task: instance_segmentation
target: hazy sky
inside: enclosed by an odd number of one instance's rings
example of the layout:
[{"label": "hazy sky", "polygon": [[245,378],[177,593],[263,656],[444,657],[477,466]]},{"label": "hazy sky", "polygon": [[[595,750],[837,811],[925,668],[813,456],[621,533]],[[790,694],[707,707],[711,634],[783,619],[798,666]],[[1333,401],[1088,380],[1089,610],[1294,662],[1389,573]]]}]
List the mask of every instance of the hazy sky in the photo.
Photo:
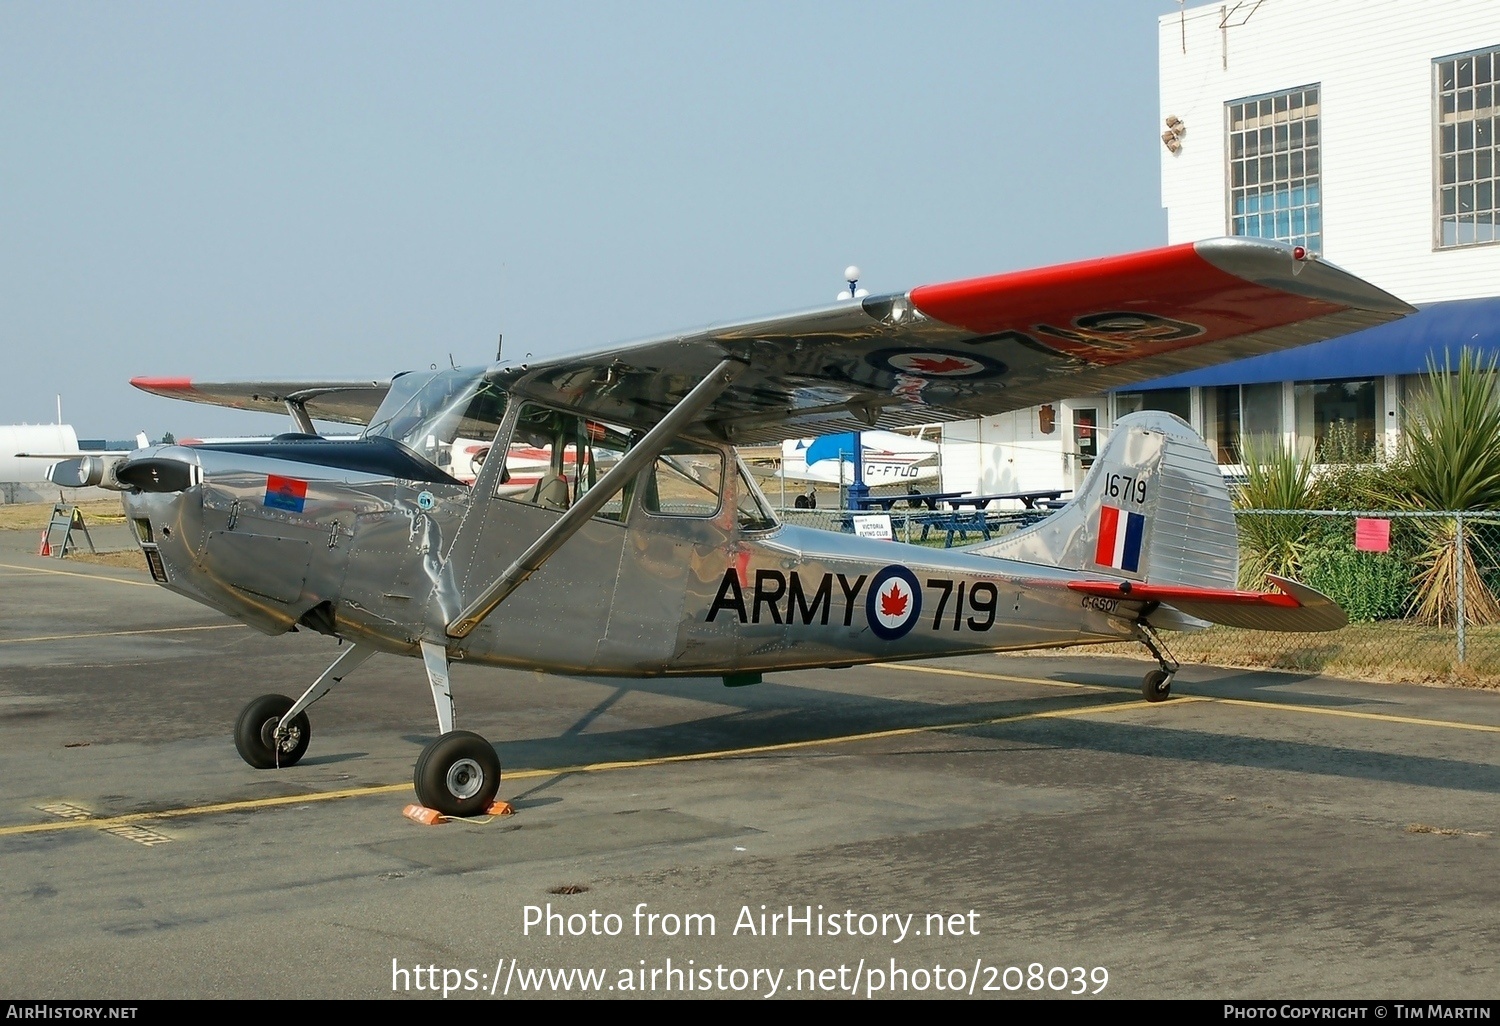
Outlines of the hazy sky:
[{"label": "hazy sky", "polygon": [[557,354],[742,316],[777,312],[832,301],[846,264],[857,262],[873,292],[1164,244],[1155,26],[1173,0],[991,0],[981,3],[232,4],[2,2],[0,20],[0,423],[53,421],[56,393],[81,437],[281,431],[287,421],[143,395],[126,384],[133,375],[191,376],[197,380],[375,378],[432,363],[488,363],[503,329],[507,356]]}]

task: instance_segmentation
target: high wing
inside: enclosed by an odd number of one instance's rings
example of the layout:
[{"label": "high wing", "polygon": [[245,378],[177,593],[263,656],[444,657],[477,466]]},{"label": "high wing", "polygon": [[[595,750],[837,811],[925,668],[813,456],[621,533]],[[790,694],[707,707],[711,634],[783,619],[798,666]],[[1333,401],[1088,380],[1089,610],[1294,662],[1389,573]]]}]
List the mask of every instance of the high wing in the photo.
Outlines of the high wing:
[{"label": "high wing", "polygon": [[1240,238],[1220,239],[1035,270],[933,285],[769,319],[732,324],[491,372],[512,392],[607,420],[645,428],[655,423],[726,356],[748,366],[697,418],[697,428],[736,444],[764,444],[807,435],[976,418],[1339,336],[1410,314],[1414,308],[1352,275],[1281,243]]},{"label": "high wing", "polygon": [[202,383],[185,378],[137,377],[130,384],[144,391],[170,398],[247,410],[285,414],[300,406],[311,419],[363,425],[368,423],[389,389],[389,381],[256,382]]}]

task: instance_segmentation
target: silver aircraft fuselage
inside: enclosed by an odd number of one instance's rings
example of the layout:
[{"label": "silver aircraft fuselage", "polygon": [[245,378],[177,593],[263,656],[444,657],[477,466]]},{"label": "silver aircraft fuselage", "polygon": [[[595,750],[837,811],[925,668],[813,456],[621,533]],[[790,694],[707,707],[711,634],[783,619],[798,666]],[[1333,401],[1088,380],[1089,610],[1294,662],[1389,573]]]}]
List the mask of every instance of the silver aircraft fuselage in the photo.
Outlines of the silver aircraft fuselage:
[{"label": "silver aircraft fuselage", "polygon": [[[451,659],[554,672],[628,676],[720,676],[1133,638],[1130,617],[1114,615],[1117,603],[1068,590],[1075,571],[785,525],[747,530],[736,521],[737,489],[749,488],[744,474],[726,473],[720,511],[712,517],[663,516],[646,511],[636,491],[620,521],[594,518],[470,634],[458,639],[444,633],[461,610],[562,514],[554,509],[495,496],[496,459],[473,485],[396,477],[258,455],[165,445],[133,454],[133,459],[190,468],[180,490],[126,491],[123,501],[159,583],[272,635],[305,626],[387,652],[418,656],[422,640],[444,644]],[[730,468],[738,465],[733,449],[719,445]]]}]

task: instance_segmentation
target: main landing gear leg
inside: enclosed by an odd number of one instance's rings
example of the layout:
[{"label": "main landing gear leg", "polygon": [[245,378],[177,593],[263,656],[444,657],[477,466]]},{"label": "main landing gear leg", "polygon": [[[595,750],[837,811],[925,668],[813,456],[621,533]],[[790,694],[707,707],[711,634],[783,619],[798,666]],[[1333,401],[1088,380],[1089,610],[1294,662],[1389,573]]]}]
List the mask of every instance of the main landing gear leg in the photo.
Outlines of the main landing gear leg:
[{"label": "main landing gear leg", "polygon": [[424,748],[416,763],[413,781],[419,803],[446,815],[462,817],[478,815],[488,810],[498,791],[501,774],[501,763],[493,747],[481,736],[473,732],[453,730],[454,712],[445,647],[424,640],[421,644],[424,664],[432,691],[441,735]]},{"label": "main landing gear leg", "polygon": [[1142,683],[1142,692],[1147,702],[1163,702],[1170,697],[1171,684],[1176,672],[1180,669],[1180,664],[1171,657],[1160,637],[1150,625],[1143,622],[1136,622],[1136,636],[1158,661],[1160,668],[1149,672],[1144,676]]},{"label": "main landing gear leg", "polygon": [[305,713],[306,708],[323,696],[374,653],[373,649],[351,643],[296,701],[279,694],[262,695],[244,707],[235,724],[235,743],[240,756],[252,767],[262,769],[289,767],[297,763],[304,754],[310,741],[310,722]]}]

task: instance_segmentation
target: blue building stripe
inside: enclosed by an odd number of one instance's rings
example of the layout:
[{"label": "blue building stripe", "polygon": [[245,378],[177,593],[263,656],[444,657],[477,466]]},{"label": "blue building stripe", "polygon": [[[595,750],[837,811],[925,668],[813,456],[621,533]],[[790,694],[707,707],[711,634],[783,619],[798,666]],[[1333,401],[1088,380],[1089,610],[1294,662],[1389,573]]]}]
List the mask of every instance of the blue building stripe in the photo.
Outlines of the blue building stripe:
[{"label": "blue building stripe", "polygon": [[1113,391],[1137,391],[1197,386],[1201,387],[1293,381],[1314,381],[1426,373],[1430,356],[1441,369],[1448,356],[1456,367],[1459,351],[1465,347],[1476,349],[1486,356],[1500,354],[1500,297],[1431,304],[1408,317],[1333,339],[1127,386]]}]

